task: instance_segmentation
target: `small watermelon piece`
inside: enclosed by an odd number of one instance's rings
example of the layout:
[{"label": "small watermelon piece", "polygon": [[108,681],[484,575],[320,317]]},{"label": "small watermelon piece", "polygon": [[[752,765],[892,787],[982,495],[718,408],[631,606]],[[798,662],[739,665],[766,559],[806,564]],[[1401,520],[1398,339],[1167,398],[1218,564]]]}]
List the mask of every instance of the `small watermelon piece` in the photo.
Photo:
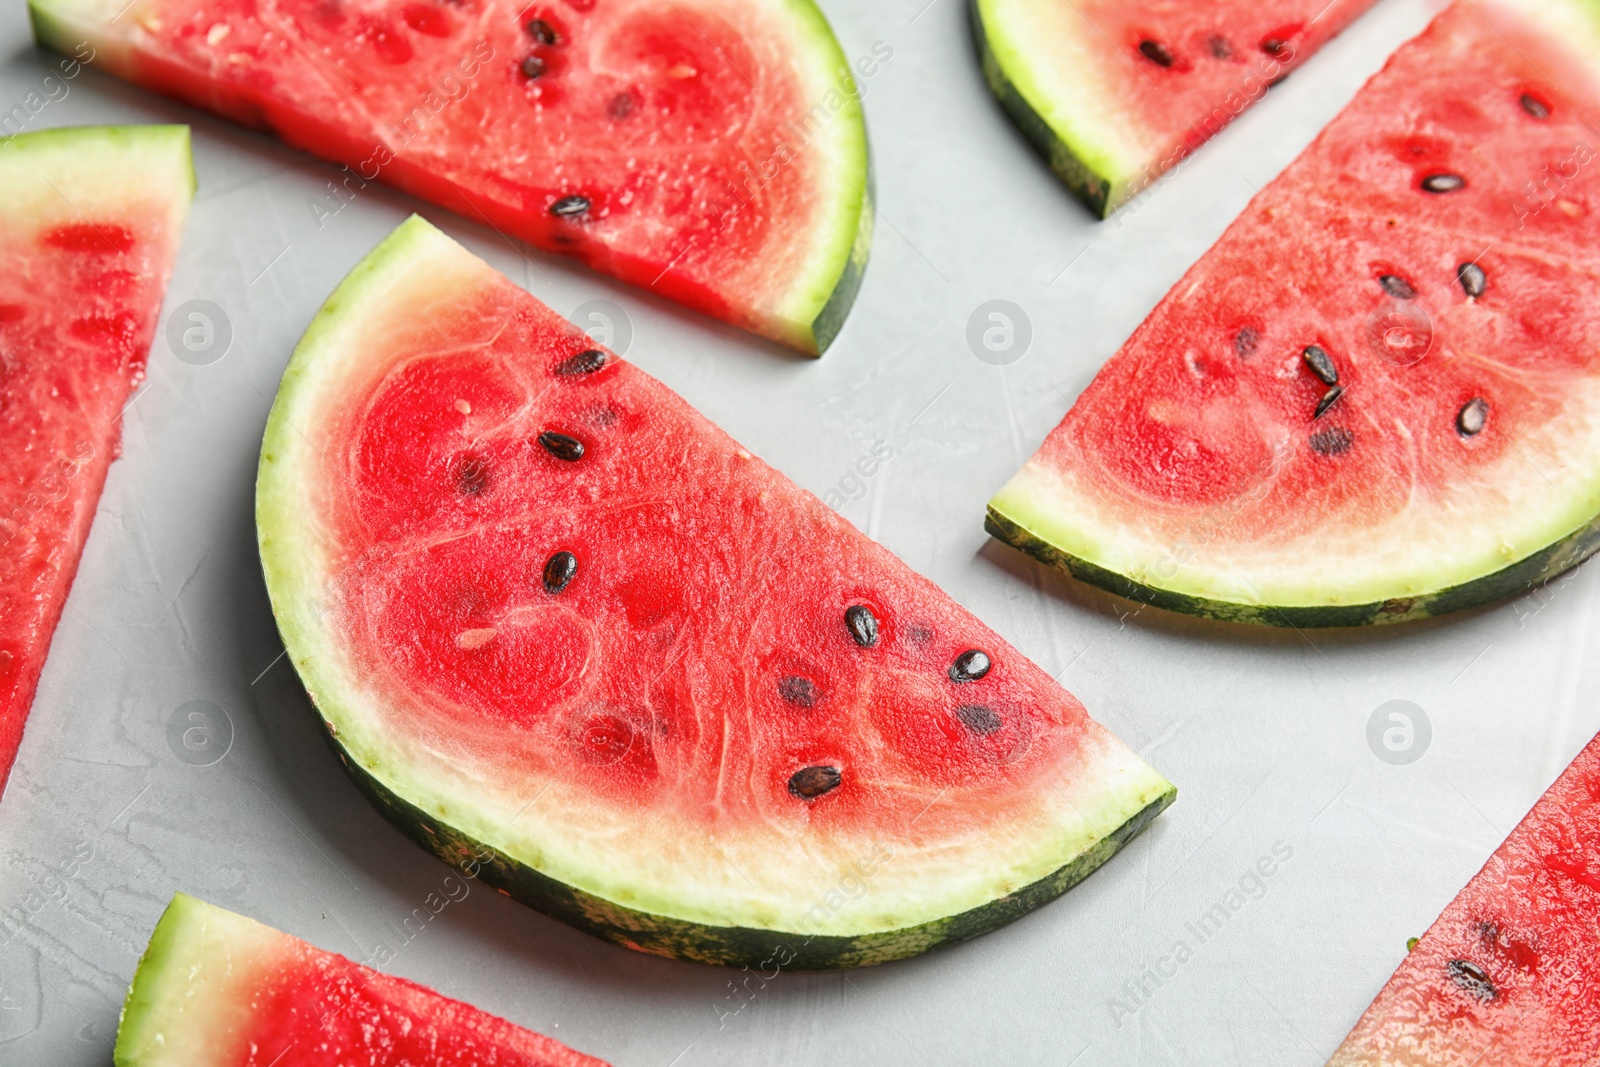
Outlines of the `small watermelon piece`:
[{"label": "small watermelon piece", "polygon": [[194,188],[188,129],[179,125],[56,129],[0,139],[0,242],[5,248],[6,270],[0,274],[0,790],[9,775],[52,636],[74,577],[110,462],[119,451],[122,410],[143,374],[159,311]]},{"label": "small watermelon piece", "polygon": [[1187,0],[971,0],[971,17],[986,80],[1000,102],[1058,175],[1096,214],[1107,216],[1193,152],[1373,4],[1373,0],[1291,0],[1269,4]]},{"label": "small watermelon piece", "polygon": [[733,441],[661,384],[616,357],[428,224],[414,217],[355,268],[307,330],[286,372],[264,437],[256,516],[268,591],[288,651],[350,771],[392,821],[449,862],[488,853],[481,878],[550,914],[632,949],[711,962],[809,969],[878,963],[990,930],[1059,895],[1093,870],[1170,802],[1174,791],[1046,675],[922,577]]},{"label": "small watermelon piece", "polygon": [[123,1009],[114,1054],[116,1067],[484,1067],[607,1067],[601,1061],[415,983],[381,973],[236,914],[180,893],[165,910],[139,963]]},{"label": "small watermelon piece", "polygon": [[860,95],[836,38],[812,0],[538,0],[378,0],[358,5],[306,0],[29,0],[38,41],[69,53],[89,43],[99,66],[131,81],[278,136],[291,145],[345,165],[325,196],[307,203],[321,229],[372,181],[386,182],[545,250],[575,256],[595,269],[803,351],[820,354],[836,336],[858,289],[871,243],[868,152]]},{"label": "small watermelon piece", "polygon": [[1302,627],[1384,622],[1441,614],[1521,591],[1575,565],[1595,549],[1600,526],[1600,170],[1592,166],[1600,120],[1600,6],[1589,0],[1477,0],[1455,4],[1391,59],[1300,158],[1269,184],[1111,359],[1030,461],[990,502],[988,528],[998,537],[1118,594],[1196,615]]},{"label": "small watermelon piece", "polygon": [[1581,753],[1412,949],[1329,1063],[1331,1067],[1589,1067],[1600,1061],[1600,994],[1596,988],[1596,961],[1600,959],[1600,741],[1598,737]]}]

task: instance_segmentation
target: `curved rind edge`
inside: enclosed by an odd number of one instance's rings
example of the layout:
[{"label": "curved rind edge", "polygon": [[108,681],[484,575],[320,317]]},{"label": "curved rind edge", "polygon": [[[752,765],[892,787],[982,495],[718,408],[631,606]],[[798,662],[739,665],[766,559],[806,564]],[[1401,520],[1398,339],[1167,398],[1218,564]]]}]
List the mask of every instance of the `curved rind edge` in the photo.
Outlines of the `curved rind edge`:
[{"label": "curved rind edge", "polygon": [[181,949],[181,927],[189,910],[202,904],[197,899],[178,892],[161,915],[138,962],[121,1010],[113,1055],[115,1067],[139,1067],[142,1061],[141,1050],[152,1042],[144,1040],[146,1023],[159,1022],[156,1006],[161,997],[160,986],[167,968],[176,962],[175,958]]},{"label": "curved rind edge", "polygon": [[850,936],[816,935],[765,929],[710,926],[636,910],[557,881],[418,809],[349,757],[319,715],[323,733],[360,790],[393,825],[413,841],[453,867],[473,866],[481,882],[536,910],[608,942],[643,953],[713,965],[803,971],[846,969],[886,963],[986,934],[1059,897],[1087,878],[1174,801],[1177,789],[1172,786],[1083,853],[1053,873],[1010,894],[961,913],[908,928]]},{"label": "curved rind edge", "polygon": [[968,8],[972,31],[986,82],[999,103],[1052,170],[1096,217],[1106,218],[1128,199],[1127,189],[1118,189],[1115,179],[1099,172],[1082,158],[1029,103],[1008,75],[991,45],[984,24],[979,0],[970,0]]},{"label": "curved rind edge", "polygon": [[984,527],[994,537],[1075,578],[1130,600],[1171,611],[1224,621],[1299,628],[1333,628],[1395,623],[1444,615],[1496,601],[1537,587],[1578,565],[1600,549],[1600,514],[1568,535],[1506,567],[1433,592],[1351,605],[1328,604],[1296,605],[1253,604],[1200,597],[1150,585],[1062,550],[989,504]]},{"label": "curved rind edge", "polygon": [[811,325],[815,356],[820,356],[831,346],[841,330],[854,304],[864,279],[875,231],[875,176],[869,146],[865,187],[862,192],[861,207],[856,236],[849,258],[828,300]]}]

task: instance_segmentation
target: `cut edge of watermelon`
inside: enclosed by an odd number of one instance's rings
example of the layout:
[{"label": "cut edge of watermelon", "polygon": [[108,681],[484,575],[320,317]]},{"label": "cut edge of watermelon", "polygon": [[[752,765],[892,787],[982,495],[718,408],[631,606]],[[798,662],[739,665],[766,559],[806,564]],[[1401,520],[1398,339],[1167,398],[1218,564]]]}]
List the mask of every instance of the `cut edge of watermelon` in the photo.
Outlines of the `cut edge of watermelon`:
[{"label": "cut edge of watermelon", "polygon": [[257,484],[258,539],[268,588],[282,638],[337,752],[357,782],[400,829],[453,866],[476,858],[484,882],[605,939],[638,950],[713,963],[761,963],[784,941],[795,953],[788,966],[809,969],[857,966],[899,958],[1001,926],[1072,887],[1174,800],[1176,789],[1095,721],[1087,721],[1080,761],[1071,776],[1040,797],[1026,841],[985,840],[991,862],[974,871],[974,846],[950,849],[940,873],[913,881],[913,872],[889,864],[874,882],[874,898],[890,902],[877,910],[847,909],[818,918],[811,933],[781,928],[781,917],[805,914],[821,891],[799,879],[784,879],[791,900],[753,889],[730,895],[719,880],[686,870],[676,884],[614,868],[593,855],[594,820],[606,811],[554,780],[538,795],[550,794],[535,812],[511,790],[487,791],[482,769],[452,763],[381,723],[384,698],[365,682],[349,651],[324,624],[323,597],[333,545],[330,531],[305,520],[305,479],[320,456],[307,436],[319,404],[338,393],[349,351],[372,351],[369,334],[393,314],[385,301],[412,301],[419,287],[436,294],[502,280],[498,272],[415,215],[358,264],[311,322],[286,371],[266,429]]},{"label": "cut edge of watermelon", "polygon": [[1431,617],[1485,604],[1545,582],[1584,561],[1600,547],[1600,470],[1594,473],[1586,487],[1570,496],[1571,507],[1514,540],[1540,546],[1510,561],[1487,550],[1470,559],[1430,550],[1430,568],[1395,571],[1377,569],[1363,573],[1357,560],[1341,555],[1312,579],[1270,581],[1252,578],[1241,569],[1204,565],[1202,546],[1152,543],[1120,525],[1086,512],[1084,495],[1062,491],[1053,472],[1038,469],[1032,460],[990,500],[984,524],[989,534],[1074,577],[1129,599],[1165,609],[1226,621],[1309,628],[1373,625]]},{"label": "cut edge of watermelon", "polygon": [[[1012,25],[998,0],[970,0],[969,16],[984,76],[993,94],[1060,179],[1099,217],[1107,217],[1139,191],[1139,165],[1135,149],[1118,141],[1116,122],[1087,122],[1083,116],[1103,113],[1105,96],[1085,81],[1053,79],[1048,93],[1042,80],[1049,75],[1034,68],[1034,49],[1023,43],[1031,37],[1025,25]],[[1074,68],[1080,78],[1094,65],[1085,61]]]},{"label": "cut edge of watermelon", "polygon": [[[256,973],[289,951],[292,939],[274,929],[179,892],[162,914],[139,961],[121,1011],[114,1054],[117,1067],[143,1067],[147,1064],[228,1062],[244,1026],[250,1017],[230,990],[248,983]],[[195,996],[197,985],[205,995]]]},{"label": "cut edge of watermelon", "polygon": [[[787,293],[764,315],[744,325],[746,329],[813,356],[821,356],[837,338],[854,304],[864,278],[875,230],[874,181],[864,110],[843,47],[815,0],[787,0],[786,6],[799,32],[817,51],[817,61],[810,65],[808,95],[819,100],[837,92],[844,104],[808,148],[825,154],[830,162],[822,169],[830,183],[818,195],[836,205],[829,220],[816,228],[807,267],[799,277],[787,279]],[[126,0],[27,0],[34,37],[40,45],[91,64],[123,80],[139,84],[140,56],[130,31],[118,30],[117,23],[134,17]]]}]

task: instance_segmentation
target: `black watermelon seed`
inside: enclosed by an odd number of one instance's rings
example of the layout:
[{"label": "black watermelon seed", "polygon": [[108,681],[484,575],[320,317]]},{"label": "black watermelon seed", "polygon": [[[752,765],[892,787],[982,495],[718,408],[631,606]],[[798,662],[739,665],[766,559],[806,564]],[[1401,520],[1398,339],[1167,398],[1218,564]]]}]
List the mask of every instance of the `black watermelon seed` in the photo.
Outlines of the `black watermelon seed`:
[{"label": "black watermelon seed", "polygon": [[1463,436],[1474,436],[1482,432],[1486,425],[1488,412],[1488,403],[1481,397],[1475,397],[1464,405],[1457,414],[1456,425],[1459,433]]},{"label": "black watermelon seed", "polygon": [[541,18],[536,18],[529,21],[525,27],[528,34],[537,42],[544,45],[553,45],[557,43],[559,37],[549,22]]},{"label": "black watermelon seed", "polygon": [[556,373],[563,376],[579,376],[592,373],[604,367],[608,359],[604,351],[596,349],[588,349],[567,358],[557,365]]},{"label": "black watermelon seed", "polygon": [[1317,404],[1314,414],[1314,419],[1320,418],[1341,398],[1345,391],[1342,386],[1334,386],[1328,390]]},{"label": "black watermelon seed", "polygon": [[981,679],[991,670],[991,661],[983,651],[974,649],[966,651],[956,658],[948,670],[948,675],[952,681],[959,684]]},{"label": "black watermelon seed", "polygon": [[1380,285],[1392,296],[1402,300],[1410,300],[1416,297],[1416,292],[1413,286],[1405,278],[1392,274],[1386,274],[1379,278]]},{"label": "black watermelon seed", "polygon": [[1174,62],[1174,58],[1172,54],[1165,46],[1158,42],[1150,39],[1144,39],[1139,45],[1139,52],[1152,62],[1164,68],[1170,68]]},{"label": "black watermelon seed", "polygon": [[1534,118],[1542,120],[1548,118],[1550,114],[1550,108],[1544,101],[1529,93],[1523,93],[1520,98],[1521,107]]},{"label": "black watermelon seed", "polygon": [[857,604],[848,608],[845,614],[846,626],[856,643],[864,648],[871,648],[877,643],[879,636],[879,626],[877,618],[867,606]]},{"label": "black watermelon seed", "polygon": [[1458,266],[1457,275],[1459,283],[1468,297],[1475,299],[1482,296],[1486,289],[1487,279],[1486,274],[1480,266],[1474,262],[1465,262]]},{"label": "black watermelon seed", "polygon": [[1353,446],[1354,436],[1350,430],[1342,427],[1332,427],[1312,433],[1309,439],[1310,447],[1320,455],[1331,456],[1342,454]]},{"label": "black watermelon seed", "polygon": [[782,677],[778,684],[778,692],[781,698],[789,704],[808,709],[815,705],[817,695],[814,683],[807,678],[792,675]]},{"label": "black watermelon seed", "polygon": [[1448,173],[1436,173],[1425,177],[1421,183],[1421,188],[1429,193],[1441,194],[1455,191],[1461,189],[1465,184],[1465,180],[1459,175]]},{"label": "black watermelon seed", "polygon": [[1309,345],[1303,351],[1303,359],[1312,372],[1326,385],[1332,386],[1338,384],[1339,378],[1338,371],[1331,358],[1324,349],[1317,345]]},{"label": "black watermelon seed", "polygon": [[1213,35],[1208,40],[1208,46],[1213,57],[1219,59],[1232,59],[1235,55],[1234,49],[1228,39],[1220,35]]},{"label": "black watermelon seed", "polygon": [[1261,48],[1263,52],[1275,58],[1281,57],[1284,53],[1286,49],[1286,42],[1277,38],[1266,38],[1261,43]]},{"label": "black watermelon seed", "polygon": [[1485,970],[1474,962],[1464,959],[1452,959],[1447,965],[1448,974],[1458,987],[1481,1001],[1487,1002],[1496,998],[1497,992],[1493,982]]},{"label": "black watermelon seed", "polygon": [[543,431],[538,438],[539,443],[554,457],[569,462],[581,459],[585,450],[582,442],[570,436],[553,431]]},{"label": "black watermelon seed", "polygon": [[466,456],[458,464],[454,473],[455,480],[460,491],[468,495],[477,495],[483,492],[488,486],[489,475],[487,462],[478,456]]},{"label": "black watermelon seed", "polygon": [[524,77],[530,79],[537,79],[545,73],[547,66],[546,62],[542,57],[535,55],[529,55],[522,60],[519,68]]},{"label": "black watermelon seed", "polygon": [[1000,715],[991,708],[981,705],[962,705],[956,709],[956,715],[965,726],[974,733],[984,737],[1000,729],[1002,722]]},{"label": "black watermelon seed", "polygon": [[569,551],[561,551],[552,555],[547,561],[543,569],[542,580],[545,589],[552,595],[561,594],[575,576],[578,568],[578,563],[574,554]]},{"label": "black watermelon seed", "polygon": [[591,206],[591,201],[586,197],[579,195],[569,195],[556,200],[549,208],[550,214],[559,218],[570,218],[583,215],[588,212]]},{"label": "black watermelon seed", "polygon": [[791,776],[788,783],[788,791],[799,799],[812,800],[818,798],[838,787],[842,779],[840,769],[829,765],[819,765],[802,768]]},{"label": "black watermelon seed", "polygon": [[1260,334],[1255,328],[1246,326],[1242,328],[1235,334],[1233,343],[1236,353],[1242,358],[1247,358],[1254,353],[1260,343]]}]

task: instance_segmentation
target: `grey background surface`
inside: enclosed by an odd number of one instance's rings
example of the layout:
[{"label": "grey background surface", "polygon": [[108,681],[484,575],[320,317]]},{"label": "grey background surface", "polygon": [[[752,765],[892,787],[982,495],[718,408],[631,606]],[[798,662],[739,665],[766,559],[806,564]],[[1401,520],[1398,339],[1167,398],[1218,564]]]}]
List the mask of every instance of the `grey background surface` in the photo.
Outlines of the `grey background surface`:
[{"label": "grey background surface", "polygon": [[[1144,610],[1057,578],[983,534],[982,508],[1166,289],[1437,5],[1421,0],[1385,0],[1145,199],[1111,222],[1095,223],[1066,195],[993,105],[976,68],[961,0],[824,1],[850,57],[885,41],[894,55],[866,85],[881,222],[864,289],[837,345],[819,362],[805,361],[386,190],[371,188],[320,227],[309,208],[336,170],[256,136],[87,71],[29,126],[156,121],[193,123],[200,185],[166,307],[208,299],[227,314],[232,346],[211,365],[184,363],[159,337],[40,688],[0,821],[0,1065],[109,1065],[120,1000],[153,924],[174,890],[188,891],[355,958],[397,944],[390,969],[629,1067],[710,1064],[1320,1064],[1421,932],[1598,727],[1594,568],[1517,600],[1446,620],[1371,633],[1295,633],[1214,625]],[[1179,801],[1150,831],[1068,897],[983,940],[896,965],[846,974],[784,975],[735,1000],[727,971],[639,956],[595,941],[478,886],[402,945],[393,931],[450,873],[391,829],[358,795],[321,738],[275,632],[257,565],[251,495],[259,439],[279,375],[302,328],[340,277],[405,214],[419,209],[562,313],[598,297],[623,307],[634,331],[629,355],[805,488],[851,495],[843,512],[1035,658],[1180,787]],[[1009,367],[981,362],[966,344],[969,314],[990,299],[1014,301],[1031,321],[1032,348]],[[21,2],[0,12],[0,107],[40,87],[53,59],[32,49]],[[1392,700],[1412,701],[1432,722],[1428,751],[1408,766],[1385,761],[1368,745],[1368,719]],[[168,742],[199,700],[222,709],[232,742],[210,766]],[[1204,944],[1184,925],[1226,896],[1275,846],[1292,854]],[[895,455],[856,491],[849,471],[877,440]],[[1150,995],[1134,1012],[1114,1006],[1142,978]],[[1182,965],[1161,964],[1181,938],[1191,950]]]}]

